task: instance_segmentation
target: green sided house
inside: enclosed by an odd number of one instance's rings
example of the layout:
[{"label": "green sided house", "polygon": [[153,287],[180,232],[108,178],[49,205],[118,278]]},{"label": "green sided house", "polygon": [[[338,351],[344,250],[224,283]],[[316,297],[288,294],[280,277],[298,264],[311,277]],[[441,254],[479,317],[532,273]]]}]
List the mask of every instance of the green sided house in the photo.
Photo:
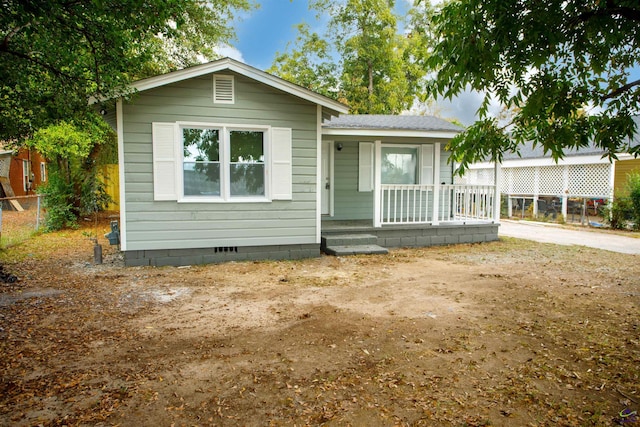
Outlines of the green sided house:
[{"label": "green sided house", "polygon": [[322,248],[327,252],[354,253],[353,246],[415,246],[497,240],[497,197],[494,186],[454,186],[444,146],[460,129],[433,117],[349,116],[347,106],[229,58],[135,82],[132,88],[136,93],[129,100],[117,99],[114,112],[105,116],[118,134],[120,187],[120,239],[126,265],[182,265],[253,259],[292,259],[319,256]]}]

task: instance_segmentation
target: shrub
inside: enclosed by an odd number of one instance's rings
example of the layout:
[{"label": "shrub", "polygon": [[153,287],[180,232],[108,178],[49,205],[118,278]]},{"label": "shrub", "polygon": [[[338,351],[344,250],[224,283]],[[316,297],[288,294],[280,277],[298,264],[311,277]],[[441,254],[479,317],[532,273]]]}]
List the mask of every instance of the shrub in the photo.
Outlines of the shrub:
[{"label": "shrub", "polygon": [[627,176],[626,186],[625,185],[629,203],[630,217],[633,222],[633,226],[634,230],[640,230],[640,173],[632,173]]},{"label": "shrub", "polygon": [[74,212],[74,207],[73,200],[74,196],[73,185],[66,182],[56,174],[50,174],[48,182],[39,188],[40,192],[46,196],[43,199],[43,206],[46,212],[44,227],[45,231],[53,231],[65,228],[73,228],[77,227],[77,218]]},{"label": "shrub", "polygon": [[625,229],[631,221],[633,230],[640,230],[640,173],[632,173],[627,175],[627,179],[622,190],[619,195],[608,207],[604,209],[605,217],[613,229]]}]

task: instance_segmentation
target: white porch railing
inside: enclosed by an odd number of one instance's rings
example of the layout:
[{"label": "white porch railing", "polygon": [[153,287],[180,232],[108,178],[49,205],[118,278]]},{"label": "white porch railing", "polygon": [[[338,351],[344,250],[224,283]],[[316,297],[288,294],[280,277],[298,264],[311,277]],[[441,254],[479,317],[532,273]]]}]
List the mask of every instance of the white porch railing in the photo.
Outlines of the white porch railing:
[{"label": "white porch railing", "polygon": [[381,214],[380,216],[382,224],[404,224],[427,223],[432,222],[433,193],[434,189],[434,185],[381,185]]},{"label": "white porch railing", "polygon": [[380,202],[380,224],[436,224],[445,222],[492,222],[494,217],[496,197],[495,186],[485,185],[381,185]]},{"label": "white porch railing", "polygon": [[471,222],[475,221],[482,222],[489,222],[494,221],[494,217],[496,198],[496,190],[494,185],[440,185],[440,195],[439,222]]}]

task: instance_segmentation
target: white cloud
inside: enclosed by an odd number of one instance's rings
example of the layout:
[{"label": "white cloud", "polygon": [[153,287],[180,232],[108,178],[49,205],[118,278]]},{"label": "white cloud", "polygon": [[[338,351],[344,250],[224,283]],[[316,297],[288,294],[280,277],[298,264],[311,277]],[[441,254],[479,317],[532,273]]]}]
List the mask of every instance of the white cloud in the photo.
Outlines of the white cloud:
[{"label": "white cloud", "polygon": [[244,63],[246,62],[244,59],[242,52],[235,48],[231,46],[226,45],[222,45],[215,48],[216,53],[223,57],[228,57]]}]

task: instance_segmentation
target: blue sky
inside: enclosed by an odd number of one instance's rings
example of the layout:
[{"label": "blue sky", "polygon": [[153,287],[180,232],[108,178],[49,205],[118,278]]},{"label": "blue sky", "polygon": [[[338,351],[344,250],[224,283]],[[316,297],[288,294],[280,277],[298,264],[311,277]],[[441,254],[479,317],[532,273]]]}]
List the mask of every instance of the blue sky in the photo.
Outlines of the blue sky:
[{"label": "blue sky", "polygon": [[[244,15],[235,25],[237,39],[234,43],[235,51],[224,51],[231,56],[259,69],[265,69],[271,66],[277,52],[285,52],[288,42],[294,42],[297,35],[296,25],[303,22],[309,24],[311,28],[322,35],[326,22],[321,22],[316,19],[316,11],[309,10],[308,0],[258,0],[260,8]],[[404,13],[410,0],[396,0],[398,13]]]},{"label": "blue sky", "polygon": [[[219,49],[221,55],[228,56],[241,61],[262,70],[269,68],[272,64],[277,52],[284,52],[289,42],[293,43],[297,35],[296,25],[303,22],[322,35],[327,21],[320,22],[316,18],[316,11],[309,10],[308,0],[256,0],[261,5],[258,9],[241,15],[243,16],[234,24],[237,38],[233,43],[233,47]],[[475,112],[480,105],[483,96],[478,93],[463,93],[452,101],[443,101],[438,103],[440,115],[447,118],[456,118],[466,125],[472,124],[476,117]],[[413,0],[396,0],[396,11],[400,16],[404,15]],[[640,79],[640,68],[635,68],[632,73],[631,80]]]},{"label": "blue sky", "polygon": [[[308,0],[258,0],[260,8],[244,14],[234,25],[237,39],[233,43],[233,47],[220,49],[220,54],[231,57],[262,70],[269,68],[272,64],[277,52],[284,52],[289,42],[293,43],[297,35],[296,25],[303,22],[319,33],[323,34],[326,20],[322,22],[317,20],[315,11],[309,10]],[[475,119],[475,112],[480,105],[482,99],[480,94],[463,94],[451,102],[445,101],[439,103],[440,113],[443,117],[459,119],[463,124],[470,125]],[[413,0],[396,0],[396,11],[401,17],[405,14]]]}]

